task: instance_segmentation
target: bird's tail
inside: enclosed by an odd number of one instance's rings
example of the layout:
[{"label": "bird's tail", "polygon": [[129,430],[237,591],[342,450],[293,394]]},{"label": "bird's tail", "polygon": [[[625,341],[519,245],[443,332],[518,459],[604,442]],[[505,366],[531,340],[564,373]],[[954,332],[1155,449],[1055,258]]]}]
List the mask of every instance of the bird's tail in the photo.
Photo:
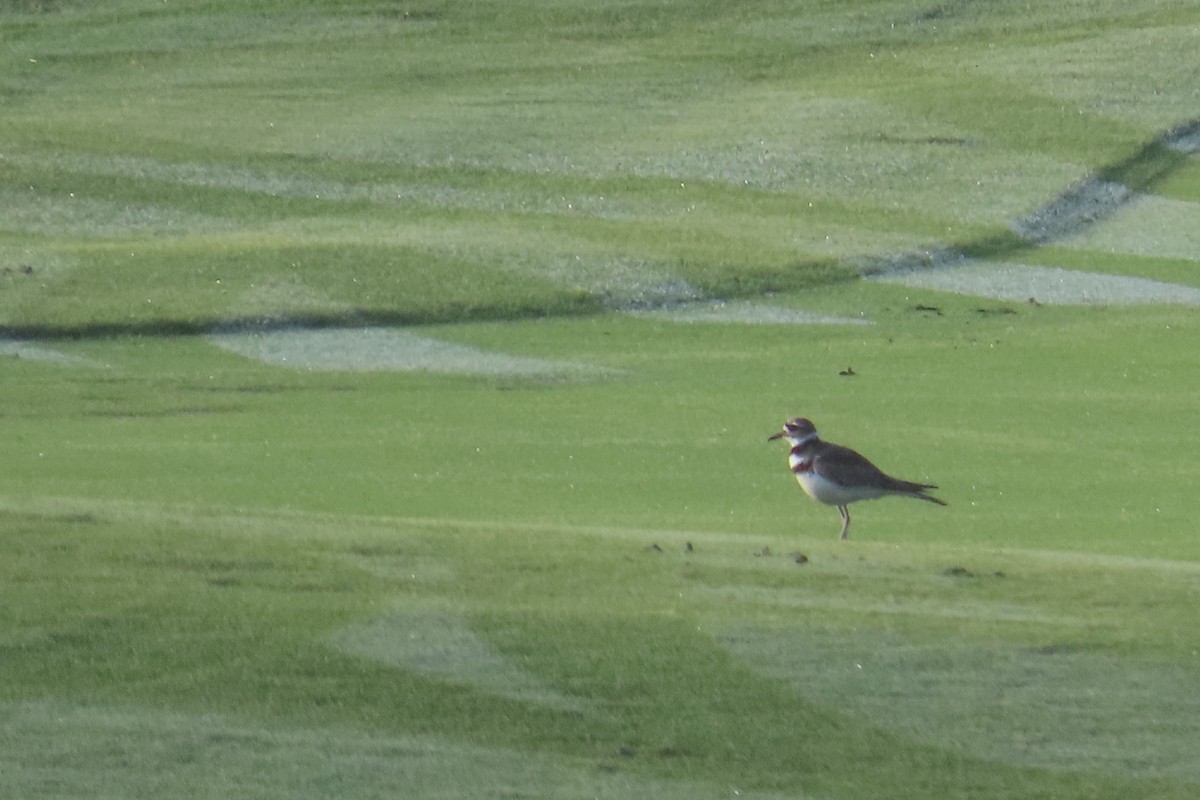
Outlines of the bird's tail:
[{"label": "bird's tail", "polygon": [[944,506],[949,504],[945,501],[926,493],[930,490],[937,489],[937,485],[912,482],[896,479],[890,488],[894,492],[918,499]]}]

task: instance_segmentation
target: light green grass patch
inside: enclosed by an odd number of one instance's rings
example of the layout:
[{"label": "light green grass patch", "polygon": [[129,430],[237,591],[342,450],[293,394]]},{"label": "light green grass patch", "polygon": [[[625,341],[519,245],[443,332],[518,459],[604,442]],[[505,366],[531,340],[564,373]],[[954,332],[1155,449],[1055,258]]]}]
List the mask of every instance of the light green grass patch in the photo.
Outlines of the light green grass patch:
[{"label": "light green grass patch", "polygon": [[1191,287],[1200,286],[1200,277],[1197,273],[1194,258],[1162,258],[1155,256],[1139,256],[1078,248],[1066,248],[1050,246],[1027,252],[1022,255],[1022,260],[1030,264],[1037,264],[1087,272],[1095,271],[1110,275],[1123,275]]},{"label": "light green grass patch", "polygon": [[982,51],[971,60],[998,79],[1024,84],[1044,96],[1053,97],[1083,112],[1120,120],[1147,132],[1168,128],[1195,115],[1195,86],[1190,74],[1188,53],[1194,48],[1194,8],[1164,15],[1168,24],[1161,24],[1148,14],[1146,24],[1122,26],[1081,39],[1039,43],[1032,46],[1000,46]]},{"label": "light green grass patch", "polygon": [[844,317],[824,315],[759,301],[700,301],[702,302],[681,303],[656,309],[629,312],[639,316],[681,323],[705,323],[795,325],[860,325],[871,324],[870,320],[859,317]]},{"label": "light green grass patch", "polygon": [[43,362],[47,362],[71,366],[99,366],[86,358],[64,352],[55,348],[27,342],[0,338],[0,356]]},{"label": "light green grass patch", "polygon": [[469,689],[491,693],[522,702],[537,704],[564,711],[581,711],[586,704],[580,699],[566,695],[550,686],[544,685],[535,677],[507,659],[474,632],[468,620],[458,613],[417,609],[400,609],[339,631],[332,638],[334,645],[345,652],[443,679],[462,683]]},{"label": "light green grass patch", "polygon": [[1135,197],[1109,219],[1061,242],[1061,246],[1087,250],[1096,250],[1114,253],[1165,258],[1200,260],[1200,203],[1171,199],[1154,195],[1141,195]]},{"label": "light green grass patch", "polygon": [[253,724],[239,717],[210,714],[191,715],[142,709],[73,706],[48,702],[0,705],[0,740],[3,744],[0,786],[9,796],[36,799],[128,800],[169,796],[214,800],[232,795],[250,800],[305,796],[384,798],[404,796],[458,800],[482,797],[549,796],[585,800],[639,796],[674,799],[740,797],[767,799],[804,796],[755,791],[734,786],[713,787],[700,782],[659,780],[622,771],[582,759],[532,755],[516,749],[483,747],[447,738],[369,734],[355,730]]},{"label": "light green grass patch", "polygon": [[1117,657],[1066,644],[1016,648],[908,638],[886,633],[784,628],[734,631],[722,638],[731,651],[757,671],[787,681],[806,698],[838,698],[840,708],[863,721],[919,740],[992,759],[1039,768],[1166,778],[1200,783],[1200,774],[1189,744],[1200,735],[1200,704],[1194,691],[1200,667]]},{"label": "light green grass patch", "polygon": [[213,333],[207,338],[220,348],[271,364],[296,368],[334,371],[390,370],[504,376],[583,377],[602,374],[604,370],[586,365],[557,362],[487,351],[441,341],[406,330],[375,328],[305,330],[286,329]]},{"label": "light green grass patch", "polygon": [[1189,306],[1200,305],[1200,289],[1141,278],[1001,262],[966,262],[959,266],[885,273],[873,276],[869,280],[1016,302],[1085,305],[1175,304]]},{"label": "light green grass patch", "polygon": [[193,234],[234,229],[235,223],[231,220],[203,216],[167,207],[147,205],[137,206],[68,193],[60,197],[48,197],[27,191],[0,190],[0,206],[11,210],[3,222],[6,233],[20,232],[38,237],[56,236],[68,238],[77,237],[157,236]]}]

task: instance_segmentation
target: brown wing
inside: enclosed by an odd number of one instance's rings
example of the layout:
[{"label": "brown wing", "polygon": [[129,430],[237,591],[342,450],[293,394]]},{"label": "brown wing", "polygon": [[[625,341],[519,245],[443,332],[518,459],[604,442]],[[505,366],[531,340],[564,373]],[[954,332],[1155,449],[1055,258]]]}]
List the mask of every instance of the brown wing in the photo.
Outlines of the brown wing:
[{"label": "brown wing", "polygon": [[861,454],[849,448],[823,441],[823,446],[814,459],[814,470],[824,478],[840,485],[874,485],[885,486],[891,479]]},{"label": "brown wing", "polygon": [[814,470],[823,477],[832,482],[844,485],[865,485],[876,486],[887,491],[921,496],[934,502],[942,502],[922,494],[924,490],[938,488],[934,485],[917,483],[894,478],[886,474],[858,452],[844,446],[823,442],[823,447],[814,460]]}]

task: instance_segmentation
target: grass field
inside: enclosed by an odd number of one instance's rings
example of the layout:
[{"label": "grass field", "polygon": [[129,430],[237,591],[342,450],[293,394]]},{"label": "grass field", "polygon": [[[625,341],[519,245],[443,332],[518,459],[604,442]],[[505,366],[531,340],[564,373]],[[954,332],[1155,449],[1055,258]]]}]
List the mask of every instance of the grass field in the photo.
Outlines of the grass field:
[{"label": "grass field", "polygon": [[[1185,290],[1199,288],[1200,161],[1160,137],[1198,119],[1194,55],[1200,10],[1186,2],[755,2],[194,2],[13,0],[0,8],[0,675],[0,794],[24,798],[529,798],[1192,798],[1198,793],[1200,540],[1196,535],[1200,317]],[[1045,267],[1172,283],[1180,302],[1074,304],[974,296],[859,277],[900,254],[968,253],[979,270]],[[948,508],[891,500],[855,506],[851,540],[837,542],[838,513],[802,497],[768,435],[798,413],[903,477],[938,483]],[[1091,176],[1127,187],[1130,201],[1043,243],[1020,238],[1013,228]],[[728,299],[689,317],[676,303]]]}]

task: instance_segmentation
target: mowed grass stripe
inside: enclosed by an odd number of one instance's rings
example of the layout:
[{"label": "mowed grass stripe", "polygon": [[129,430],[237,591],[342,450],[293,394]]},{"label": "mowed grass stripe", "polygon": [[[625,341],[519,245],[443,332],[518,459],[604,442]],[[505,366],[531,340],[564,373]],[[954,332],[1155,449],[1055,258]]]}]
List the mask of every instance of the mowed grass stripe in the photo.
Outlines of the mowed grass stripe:
[{"label": "mowed grass stripe", "polygon": [[[658,779],[616,769],[622,756],[601,760],[533,753],[511,747],[485,747],[447,737],[386,735],[355,730],[253,723],[236,716],[44,703],[3,705],[6,723],[0,726],[3,749],[0,783],[10,794],[31,800],[73,798],[124,800],[135,797],[264,798],[305,796],[313,791],[360,797],[390,797],[400,793],[453,800],[479,798],[481,789],[515,795],[552,793],[554,797],[581,800],[650,796],[671,800],[723,796],[729,789],[717,790],[700,781]],[[764,800],[801,797],[793,793],[780,794],[739,788],[739,796]]]},{"label": "mowed grass stripe", "polygon": [[764,674],[791,682],[797,692],[811,697],[832,696],[850,698],[843,709],[865,722],[940,746],[1033,767],[1167,778],[1192,783],[1200,782],[1200,773],[1190,754],[1190,744],[1200,732],[1196,719],[1198,702],[1193,690],[1198,669],[1133,659],[1117,661],[1081,646],[1051,642],[1038,647],[1011,648],[883,634],[888,646],[880,648],[880,634],[782,628],[738,630],[723,635],[729,649]]},{"label": "mowed grass stripe", "polygon": [[[680,543],[680,554],[687,541],[716,545],[723,551],[760,541],[786,542],[794,539],[759,532],[577,524],[539,519],[507,520],[471,517],[336,513],[287,508],[273,509],[251,506],[236,506],[43,495],[33,501],[1,495],[10,514],[53,520],[159,521],[178,526],[201,521],[217,530],[252,536],[261,529],[277,525],[314,538],[336,541],[347,534],[387,538],[393,530],[434,532],[449,531],[469,536],[474,530],[492,535],[521,530],[549,538],[614,540],[628,546],[669,542]],[[1017,561],[1053,569],[1073,565],[1105,572],[1131,570],[1187,572],[1197,569],[1195,561],[1061,550],[1002,547],[983,549],[974,544],[915,544],[902,550],[891,543],[855,541],[856,551],[901,564],[928,559],[933,551],[953,560],[976,555],[999,558],[999,567]],[[828,553],[837,554],[846,548],[839,543],[797,533],[795,541],[821,544]]]}]

